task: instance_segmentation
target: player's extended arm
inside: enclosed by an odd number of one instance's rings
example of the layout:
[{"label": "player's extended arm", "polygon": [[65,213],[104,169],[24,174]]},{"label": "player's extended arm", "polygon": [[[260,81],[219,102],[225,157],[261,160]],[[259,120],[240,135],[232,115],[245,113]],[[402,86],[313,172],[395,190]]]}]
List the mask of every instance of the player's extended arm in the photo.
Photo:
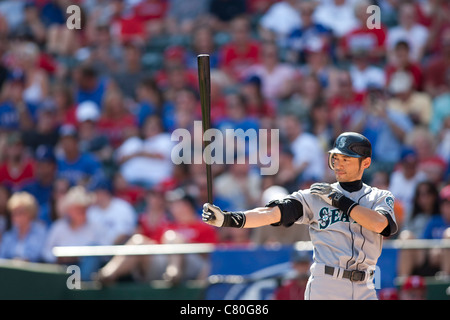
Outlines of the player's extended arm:
[{"label": "player's extended arm", "polygon": [[314,183],[310,189],[312,194],[314,194],[320,197],[330,205],[336,207],[349,215],[360,225],[367,229],[380,234],[388,227],[389,223],[388,218],[381,213],[362,206],[350,199],[346,197],[338,190],[333,188],[328,183]]},{"label": "player's extended arm", "polygon": [[281,211],[277,206],[273,207],[258,207],[250,210],[239,212],[231,212],[223,211],[218,207],[209,203],[205,203],[203,207],[202,220],[207,223],[214,226],[219,227],[251,228],[254,228],[277,223],[281,220]]}]

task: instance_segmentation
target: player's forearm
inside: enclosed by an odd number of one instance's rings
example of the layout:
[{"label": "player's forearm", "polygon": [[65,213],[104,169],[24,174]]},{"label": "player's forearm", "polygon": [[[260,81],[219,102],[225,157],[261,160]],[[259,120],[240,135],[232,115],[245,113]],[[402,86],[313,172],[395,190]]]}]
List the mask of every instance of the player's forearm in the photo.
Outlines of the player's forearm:
[{"label": "player's forearm", "polygon": [[358,205],[351,210],[350,215],[356,222],[365,228],[380,234],[388,225],[388,221],[385,216],[378,212],[362,206]]},{"label": "player's forearm", "polygon": [[244,212],[246,219],[245,223],[244,228],[254,228],[272,224],[280,222],[281,217],[281,213],[279,207],[258,207]]}]

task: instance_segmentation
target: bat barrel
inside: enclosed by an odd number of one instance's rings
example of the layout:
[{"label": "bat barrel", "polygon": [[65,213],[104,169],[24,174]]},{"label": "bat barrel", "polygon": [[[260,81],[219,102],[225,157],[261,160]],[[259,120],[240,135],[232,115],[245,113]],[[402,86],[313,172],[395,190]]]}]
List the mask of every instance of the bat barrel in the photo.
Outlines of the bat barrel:
[{"label": "bat barrel", "polygon": [[[210,58],[209,54],[200,54],[197,56],[198,68],[199,88],[201,108],[202,110],[202,119],[203,133],[211,127],[211,94],[210,71]],[[210,155],[206,153],[205,158],[206,165],[207,185],[207,192],[208,202],[211,203],[213,202],[212,197],[212,179]],[[210,142],[208,141],[203,141],[204,149]]]}]

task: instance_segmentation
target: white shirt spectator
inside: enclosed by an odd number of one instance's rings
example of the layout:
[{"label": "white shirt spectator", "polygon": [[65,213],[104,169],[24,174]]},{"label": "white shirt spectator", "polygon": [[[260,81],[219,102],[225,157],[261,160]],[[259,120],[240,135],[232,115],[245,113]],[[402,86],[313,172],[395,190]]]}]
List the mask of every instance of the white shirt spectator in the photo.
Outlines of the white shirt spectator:
[{"label": "white shirt spectator", "polygon": [[385,77],[385,73],[383,69],[370,65],[363,69],[360,69],[355,66],[350,66],[350,73],[354,90],[359,93],[366,91],[367,87],[371,85],[381,88],[385,87],[386,80]]},{"label": "white shirt spectator", "polygon": [[393,50],[397,42],[402,40],[407,42],[410,47],[410,56],[411,60],[415,62],[419,62],[422,57],[423,52],[422,51],[427,41],[429,32],[428,32],[427,28],[419,24],[416,24],[408,30],[401,26],[396,26],[389,29],[387,35],[387,47],[389,51]]},{"label": "white shirt spectator", "polygon": [[263,16],[260,20],[260,26],[275,33],[280,41],[282,41],[295,29],[301,27],[301,18],[298,10],[291,5],[290,1],[281,1],[273,4]]},{"label": "white shirt spectator", "polygon": [[43,252],[43,260],[49,263],[56,263],[57,260],[52,251],[55,246],[77,246],[100,245],[100,237],[103,231],[102,225],[95,225],[89,222],[79,228],[73,229],[70,225],[68,219],[64,218],[60,218],[51,225]]},{"label": "white shirt spectator", "polygon": [[336,5],[335,1],[325,1],[320,4],[316,9],[314,13],[314,20],[319,23],[331,29],[336,36],[340,38],[358,26],[358,21],[355,15],[354,10],[354,1],[347,0],[341,5]]},{"label": "white shirt spectator", "polygon": [[309,133],[305,132],[299,135],[291,144],[291,149],[294,155],[293,163],[297,168],[307,162],[307,166],[302,173],[302,180],[322,180],[324,176],[325,170],[324,161],[325,155],[321,146],[320,142],[317,137]]},{"label": "white shirt spectator", "polygon": [[[173,164],[171,160],[171,154],[173,143],[168,133],[162,133],[142,141],[139,137],[132,137],[126,140],[118,149],[116,155],[119,160],[124,157],[133,156],[120,165],[120,172],[128,183],[142,183],[145,185],[152,186],[161,182],[171,177],[173,169]],[[160,158],[146,156],[141,153],[147,153],[160,154]]]},{"label": "white shirt spectator", "polygon": [[135,229],[136,223],[136,214],[134,209],[127,201],[113,197],[110,202],[109,206],[106,208],[102,208],[98,205],[94,205],[88,208],[87,215],[89,223],[93,223],[95,225],[100,225],[105,229],[101,236],[101,245],[113,245],[117,238],[122,235],[132,235]]},{"label": "white shirt spectator", "polygon": [[412,178],[408,179],[403,174],[402,170],[396,170],[391,175],[389,189],[397,200],[401,202],[403,206],[405,214],[404,221],[409,221],[413,206],[413,199],[415,191],[417,184],[428,179],[425,173],[419,170]]},{"label": "white shirt spectator", "polygon": [[263,96],[267,99],[271,100],[275,100],[279,99],[282,92],[288,81],[293,81],[296,74],[296,70],[291,65],[283,63],[279,63],[274,69],[275,70],[270,71],[262,65],[254,65],[248,70],[248,74],[257,75],[261,80],[262,86],[261,88]]}]

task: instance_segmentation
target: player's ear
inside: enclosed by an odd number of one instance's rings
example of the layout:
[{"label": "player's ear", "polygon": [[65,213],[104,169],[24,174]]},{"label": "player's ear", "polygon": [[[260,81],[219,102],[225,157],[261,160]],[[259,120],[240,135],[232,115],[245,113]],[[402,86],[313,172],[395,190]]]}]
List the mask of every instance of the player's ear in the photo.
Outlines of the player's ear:
[{"label": "player's ear", "polygon": [[368,158],[363,159],[362,164],[363,164],[363,168],[366,169],[370,167],[371,163],[371,159],[370,157],[366,157]]}]

